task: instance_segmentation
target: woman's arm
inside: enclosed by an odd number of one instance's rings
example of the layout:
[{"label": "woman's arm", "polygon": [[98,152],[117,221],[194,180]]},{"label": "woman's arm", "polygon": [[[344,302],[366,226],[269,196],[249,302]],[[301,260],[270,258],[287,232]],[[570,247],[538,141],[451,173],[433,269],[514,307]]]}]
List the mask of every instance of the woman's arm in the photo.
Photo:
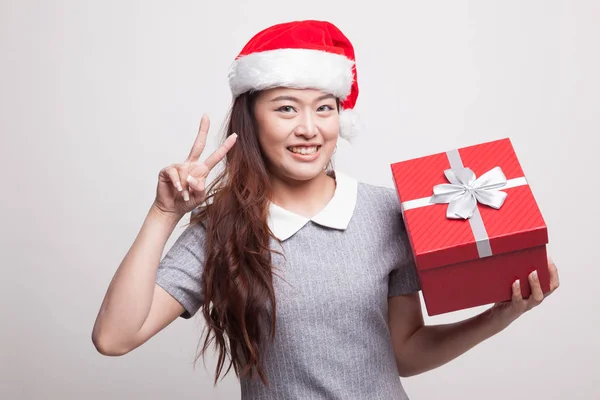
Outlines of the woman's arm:
[{"label": "woman's arm", "polygon": [[226,155],[236,142],[237,134],[229,135],[222,145],[204,161],[198,161],[204,150],[210,122],[205,114],[201,120],[199,129],[194,143],[184,163],[172,164],[162,169],[159,174],[156,197],[134,242],[118,268],[110,284],[102,304],[93,329],[92,340],[97,350],[104,355],[123,355],[142,344],[173,321],[184,312],[185,307],[156,283],[157,272],[166,243],[182,217],[204,203],[206,196],[206,180],[210,172]]},{"label": "woman's arm", "polygon": [[157,269],[166,243],[180,219],[164,213],[152,205],[134,242],[118,268],[110,284],[98,314],[92,333],[92,340],[96,348],[101,354],[115,356],[124,354],[139,346],[178,317],[184,311],[183,306],[155,283]]},{"label": "woman's arm", "polygon": [[[456,358],[485,340],[502,331],[520,316],[541,303],[544,297],[536,274],[532,274],[529,278],[532,289],[532,296],[526,300],[521,297],[521,291],[517,282],[513,286],[513,296],[512,301],[500,303],[478,315],[456,323],[426,326],[424,323],[419,296],[415,294],[393,297],[389,298],[389,324],[399,375],[404,377],[416,375],[441,366]],[[558,273],[554,264],[550,260],[549,264],[550,274],[550,295],[559,285]]]}]

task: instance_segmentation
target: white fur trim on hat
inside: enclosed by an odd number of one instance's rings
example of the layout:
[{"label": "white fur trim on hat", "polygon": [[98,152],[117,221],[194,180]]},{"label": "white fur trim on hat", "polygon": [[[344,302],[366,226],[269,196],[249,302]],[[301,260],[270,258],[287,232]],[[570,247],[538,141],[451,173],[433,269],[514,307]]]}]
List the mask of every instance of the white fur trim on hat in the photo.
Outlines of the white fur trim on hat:
[{"label": "white fur trim on hat", "polygon": [[340,130],[339,135],[343,138],[350,142],[357,136],[359,135],[362,130],[362,125],[359,117],[357,112],[353,109],[340,110],[339,122]]},{"label": "white fur trim on hat", "polygon": [[235,98],[240,94],[248,91],[265,89],[277,87],[302,88],[311,88],[320,90],[330,93],[343,100],[349,95],[353,81],[353,70],[354,62],[345,56],[318,50],[300,49],[291,48],[265,51],[243,56],[234,61],[229,73],[229,82],[232,94]]}]

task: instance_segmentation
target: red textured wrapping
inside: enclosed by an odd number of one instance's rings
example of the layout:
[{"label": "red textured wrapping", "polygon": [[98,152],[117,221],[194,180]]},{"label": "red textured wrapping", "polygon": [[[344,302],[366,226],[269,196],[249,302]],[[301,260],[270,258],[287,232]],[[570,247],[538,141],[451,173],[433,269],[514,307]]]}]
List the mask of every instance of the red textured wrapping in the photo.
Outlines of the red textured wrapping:
[{"label": "red textured wrapping", "polygon": [[[500,190],[508,195],[502,207],[498,210],[478,203],[478,207],[488,235],[492,252],[492,257],[480,258],[469,220],[446,218],[447,204],[433,204],[404,211],[404,220],[420,277],[425,300],[430,315],[511,299],[511,283],[517,278],[521,279],[524,296],[529,293],[527,274],[537,268],[544,291],[549,288],[545,245],[548,241],[547,228],[529,185]],[[451,167],[446,152],[395,163],[391,165],[396,190],[401,203],[431,196],[435,185],[448,183],[443,172]],[[525,177],[511,141],[507,138],[458,149],[463,166],[472,170],[477,177],[497,166],[501,167],[507,179]]]}]

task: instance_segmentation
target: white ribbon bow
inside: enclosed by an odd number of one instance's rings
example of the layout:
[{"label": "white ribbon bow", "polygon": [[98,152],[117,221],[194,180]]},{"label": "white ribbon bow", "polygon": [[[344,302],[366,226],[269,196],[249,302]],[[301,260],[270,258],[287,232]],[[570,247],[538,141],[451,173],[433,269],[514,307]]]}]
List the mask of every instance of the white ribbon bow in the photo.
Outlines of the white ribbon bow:
[{"label": "white ribbon bow", "polygon": [[444,171],[446,177],[451,184],[441,184],[437,185],[433,188],[434,194],[431,198],[430,202],[439,204],[444,203],[449,203],[446,214],[447,218],[456,219],[466,219],[471,218],[477,207],[477,202],[487,205],[498,210],[503,204],[508,194],[495,189],[506,185],[507,180],[501,168],[497,166],[476,179],[474,172],[470,168],[450,169]]}]

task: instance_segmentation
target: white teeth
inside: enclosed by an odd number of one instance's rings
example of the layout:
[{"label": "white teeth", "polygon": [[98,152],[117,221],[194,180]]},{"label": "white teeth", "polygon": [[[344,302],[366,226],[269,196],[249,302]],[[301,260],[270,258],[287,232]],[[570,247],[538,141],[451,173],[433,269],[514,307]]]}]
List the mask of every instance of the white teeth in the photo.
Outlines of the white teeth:
[{"label": "white teeth", "polygon": [[315,147],[291,147],[289,148],[292,152],[305,155],[308,155],[316,153],[317,149],[316,145]]}]

